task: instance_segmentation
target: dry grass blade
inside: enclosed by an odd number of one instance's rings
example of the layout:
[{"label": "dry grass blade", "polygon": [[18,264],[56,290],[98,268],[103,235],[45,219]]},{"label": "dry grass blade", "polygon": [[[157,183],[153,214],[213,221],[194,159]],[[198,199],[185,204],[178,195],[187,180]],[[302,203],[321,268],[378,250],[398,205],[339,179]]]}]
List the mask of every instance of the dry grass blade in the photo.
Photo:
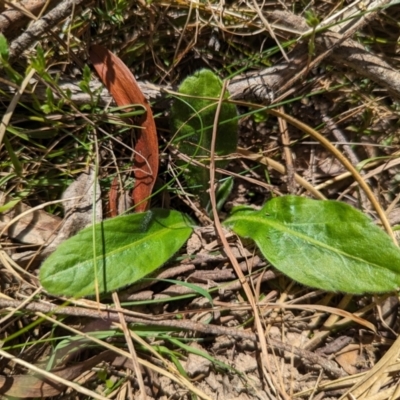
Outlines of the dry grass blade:
[{"label": "dry grass blade", "polygon": [[[12,318],[15,313],[22,309],[28,304],[40,293],[42,289],[41,288],[37,288],[32,294],[31,296],[30,296],[22,302],[21,303],[19,306],[13,309],[4,317],[0,319],[0,326],[4,326],[5,323],[8,319]],[[5,297],[7,297],[9,299],[6,295]]]},{"label": "dry grass blade", "polygon": [[344,310],[338,308],[320,305],[295,305],[287,304],[280,302],[277,303],[269,303],[271,304],[266,303],[266,306],[273,309],[278,308],[296,309],[303,310],[315,310],[325,312],[334,315],[343,317],[367,328],[376,333],[376,329],[374,325],[368,321]]}]

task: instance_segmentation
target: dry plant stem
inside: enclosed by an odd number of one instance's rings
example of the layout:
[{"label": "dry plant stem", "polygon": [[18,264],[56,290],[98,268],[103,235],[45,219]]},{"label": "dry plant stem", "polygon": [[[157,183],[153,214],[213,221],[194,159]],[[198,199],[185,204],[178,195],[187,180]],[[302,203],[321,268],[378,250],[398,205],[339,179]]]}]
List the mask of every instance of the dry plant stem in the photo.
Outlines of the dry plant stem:
[{"label": "dry plant stem", "polygon": [[120,311],[122,310],[118,295],[116,292],[112,292],[112,297],[117,311],[121,326],[129,351],[138,383],[141,392],[140,397],[141,399],[146,400],[147,398],[143,377],[141,372],[136,353],[130,333],[125,320],[125,315]]},{"label": "dry plant stem", "polygon": [[155,358],[159,360],[167,367],[172,371],[174,370],[174,366],[167,360],[162,357],[152,346],[139,336],[132,330],[129,331],[133,339],[143,346],[143,348],[147,349],[149,353],[151,353]]},{"label": "dry plant stem", "polygon": [[[322,51],[333,48],[332,53],[329,58],[332,63],[339,66],[346,65],[353,69],[362,76],[366,76],[384,87],[397,97],[400,97],[400,73],[394,69],[380,58],[366,51],[364,47],[355,41],[348,39],[341,43],[343,37],[340,33],[332,32],[319,32],[315,39],[318,48]],[[234,78],[228,88],[233,98],[243,98],[244,93],[252,86],[263,85],[282,90],[283,85],[307,62],[307,50],[301,46],[292,52],[290,63],[284,62],[253,74],[245,74]],[[274,11],[265,16],[270,20],[282,24],[281,28],[277,25],[276,29],[288,28],[298,32],[307,32],[309,28],[303,18],[288,12]],[[82,93],[77,82],[69,80],[60,81],[60,86],[64,91],[68,87],[72,93],[72,99],[76,104],[91,103],[90,95]],[[150,99],[160,99],[163,88],[149,83],[139,83],[146,97]],[[102,104],[109,104],[110,97],[105,89],[100,97]],[[45,90],[39,87],[36,92],[39,98],[46,98]],[[43,17],[47,18],[59,7],[64,6],[65,2]],[[90,82],[94,89],[99,86],[97,82]],[[388,3],[387,0],[379,2],[382,6]],[[77,0],[76,5],[81,4],[84,0]],[[38,24],[42,20],[38,20],[34,25]],[[6,88],[5,92],[13,89]],[[68,9],[64,16],[68,16]],[[27,47],[22,47],[22,51]],[[44,31],[50,28],[46,27]]]},{"label": "dry plant stem", "polygon": [[[375,1],[367,0],[362,0],[362,7],[360,4],[361,0],[355,0],[347,6],[343,7],[339,6],[339,10],[334,14],[323,20],[316,28],[318,30],[325,27],[329,27],[329,25],[334,24],[330,29],[339,32],[345,32],[349,30],[352,26],[360,24],[361,20],[366,17],[361,14],[365,14],[367,17],[376,8],[382,5],[382,0]],[[304,35],[310,35],[312,31],[311,27]]]},{"label": "dry plant stem", "polygon": [[[326,125],[329,130],[333,134],[337,141],[347,143],[348,141],[344,134],[337,126],[332,120],[325,112],[324,110],[321,110],[322,120]],[[359,164],[359,160],[357,156],[349,144],[343,144],[343,148],[353,166],[355,167]],[[361,203],[364,209],[368,207],[367,203],[367,199],[365,194],[362,190],[360,193]],[[360,174],[365,180],[365,172],[361,170]]]},{"label": "dry plant stem", "polygon": [[[388,208],[386,210],[386,214],[389,215],[392,213],[398,203],[399,203],[400,199],[400,193],[398,193],[394,199],[390,204]],[[399,161],[400,164],[400,159],[395,161]]]},{"label": "dry plant stem", "polygon": [[[358,313],[351,313],[341,308],[335,307],[331,307],[324,305],[304,305],[306,304],[299,305],[283,303],[279,301],[275,303],[266,303],[267,307],[272,309],[276,308],[291,309],[302,310],[319,311],[331,314],[332,317],[337,318],[337,316],[341,316],[360,325],[365,327],[375,333],[377,333],[375,326],[370,322],[356,315]],[[344,308],[351,299],[352,295],[345,295],[341,302],[338,306]]]},{"label": "dry plant stem", "polygon": [[[320,329],[315,335],[305,346],[306,349],[309,350],[316,348],[320,343],[325,338],[331,333],[332,326],[339,320],[339,314],[332,314],[328,318],[323,325],[323,329]],[[351,300],[353,296],[351,295],[345,295],[340,302],[337,307],[338,310],[343,310],[347,307]],[[368,328],[372,330],[372,331],[376,331],[375,327],[373,326]],[[342,315],[345,319],[347,317]]]},{"label": "dry plant stem", "polygon": [[[179,53],[184,36],[187,30],[190,23],[193,9],[193,5],[192,2],[190,2],[188,11],[185,23],[180,34],[175,50],[174,57],[173,56],[174,63],[163,78],[164,78],[170,74],[172,70],[178,62],[179,62],[183,55],[179,55]],[[196,39],[197,37],[197,26],[196,28],[196,32],[194,36]],[[184,54],[187,52],[185,51],[182,53]]]},{"label": "dry plant stem", "polygon": [[[319,32],[314,39],[318,49],[321,53],[311,64],[315,65],[329,55],[329,60],[340,67],[344,64],[352,68],[362,76],[366,76],[387,88],[392,93],[396,92],[396,97],[400,97],[400,74],[388,64],[372,54],[367,52],[363,46],[350,39],[345,38],[366,23],[366,19],[361,19],[344,35],[334,32]],[[233,98],[240,98],[236,95],[244,92],[252,85],[267,85],[280,93],[291,87],[295,81],[301,77],[306,69],[307,59],[307,51],[306,46],[300,45],[290,55],[291,63],[281,63],[257,73],[246,74],[242,77],[236,77],[229,88]],[[308,32],[309,28],[304,18],[300,17],[288,12],[278,10],[267,14],[267,18],[281,24],[276,29],[288,28],[298,32]],[[387,4],[387,0],[379,2],[382,5]],[[368,13],[369,21],[374,13]]]},{"label": "dry plant stem", "polygon": [[396,387],[394,392],[389,399],[390,400],[395,400],[399,398],[400,398],[400,383],[398,382],[397,381]]},{"label": "dry plant stem", "polygon": [[[138,362],[143,366],[163,375],[187,389],[198,395],[201,398],[205,400],[211,400],[208,396],[203,393],[193,385],[174,368],[170,363],[165,366],[168,368],[161,368],[142,359],[138,358]],[[40,313],[37,314],[41,317],[44,318],[50,322],[63,328],[77,335],[97,344],[102,348],[106,348],[120,355],[129,359],[131,358],[129,353],[119,348],[109,344],[95,337],[87,335],[87,334],[71,327],[57,320]],[[115,315],[116,319],[115,320],[116,322],[120,321],[117,315]]]},{"label": "dry plant stem", "polygon": [[[258,154],[242,148],[238,147],[235,154],[232,157],[233,160],[239,157],[258,162],[264,165],[272,168],[282,174],[286,174],[286,170],[285,166],[274,160],[261,154]],[[274,187],[263,182],[255,179],[218,168],[216,168],[216,172],[226,175],[232,176],[249,182],[265,188],[276,193],[281,194]],[[294,176],[295,181],[305,189],[311,193],[316,199],[326,200],[326,197],[318,190],[313,187],[313,185],[299,175],[295,173]],[[171,151],[184,161],[189,162],[204,168],[208,168],[208,167],[173,149]]]},{"label": "dry plant stem", "polygon": [[[363,175],[364,179],[367,179],[384,171],[394,167],[400,164],[400,158],[396,158],[396,159],[390,161],[386,163]],[[340,199],[355,187],[358,184],[355,182],[351,183],[348,188],[343,191],[338,199]],[[394,153],[389,157],[398,157],[398,152]],[[377,164],[375,163],[370,163],[371,167]],[[386,210],[386,215],[389,215],[388,210]],[[339,176],[341,177],[345,174],[343,174]],[[378,179],[380,178],[375,178]]]},{"label": "dry plant stem", "polygon": [[[202,323],[194,322],[187,320],[158,320],[133,317],[127,314],[125,317],[126,322],[140,325],[151,326],[160,326],[192,331],[208,335],[218,336],[223,335],[240,339],[246,339],[258,343],[256,335],[250,332],[242,331],[231,327],[227,327],[210,324],[206,325]],[[114,322],[119,322],[119,317],[115,314],[115,310],[109,309],[105,311],[101,311],[79,307],[62,307],[51,304],[41,303],[31,303],[26,305],[25,310],[33,312],[39,313],[49,319],[44,313],[50,313],[56,315],[65,315],[92,318],[106,320]],[[333,362],[324,357],[319,356],[311,352],[300,349],[273,339],[268,339],[268,344],[278,350],[287,351],[294,354],[304,360],[311,365],[317,365],[336,378],[347,375]],[[0,299],[0,308],[17,308],[21,303],[20,301],[4,299]],[[82,335],[79,331],[76,331],[72,328],[62,324],[58,321],[54,320],[58,324],[75,333]],[[129,352],[125,354],[129,358]],[[86,336],[90,340],[93,338]],[[124,314],[127,311],[123,310]]]},{"label": "dry plant stem", "polygon": [[[229,171],[220,168],[216,168],[216,172],[224,175],[231,176],[238,178],[265,188],[266,190],[274,191],[279,194],[279,192],[271,185],[265,183],[256,179],[245,176]],[[183,154],[178,152],[174,149],[171,149],[171,152],[176,155],[182,160],[204,168],[209,168],[209,166],[206,166],[195,160]],[[257,159],[261,164],[270,165],[266,160],[265,162],[265,157],[260,156],[250,152],[248,152],[250,157],[242,157],[244,158],[253,159],[251,160]],[[273,164],[279,168],[278,165],[282,168],[277,170],[283,171],[280,173],[285,174],[285,167],[281,164],[274,162],[277,164]],[[238,157],[234,154],[233,159],[235,159]],[[252,155],[257,156],[257,157],[252,158]],[[242,155],[243,154],[238,151],[239,154]]]},{"label": "dry plant stem", "polygon": [[[342,34],[333,32],[322,32],[317,35],[316,40],[317,47],[323,51],[333,47],[332,54],[328,57],[332,63],[339,66],[346,65],[355,70],[358,74],[369,78],[384,87],[396,97],[400,98],[400,73],[394,69],[380,58],[366,51],[364,47],[355,41],[348,39],[341,43]],[[237,76],[230,82],[228,89],[232,97],[237,99],[243,98],[252,86],[267,86],[282,93],[284,86],[293,75],[307,63],[307,51],[304,45],[291,52],[291,63],[284,62],[256,73],[250,73]],[[268,14],[268,18],[279,22],[294,29],[305,32],[308,28],[304,19],[288,12],[276,11]],[[71,100],[77,104],[84,104],[92,102],[90,95],[82,92],[76,80],[64,79],[59,81],[60,88],[64,91],[68,88],[72,95]],[[145,96],[150,100],[160,100],[164,90],[170,90],[169,86],[160,86],[145,82],[138,82]],[[110,105],[110,97],[107,90],[103,90],[100,96],[101,105]],[[46,99],[45,88],[39,86],[35,92],[40,99]],[[99,89],[99,82],[91,81],[90,85],[93,92]],[[6,92],[12,92],[13,88],[1,85],[2,90]]]},{"label": "dry plant stem", "polygon": [[[210,152],[211,152],[210,163],[210,197],[213,213],[215,228],[224,248],[224,250],[230,261],[242,285],[252,309],[257,333],[262,354],[262,364],[268,371],[272,371],[268,354],[266,342],[260,317],[254,296],[246,279],[231,249],[223,231],[219,218],[215,193],[215,149],[220,110],[227,85],[227,81],[224,81],[214,120],[212,138]],[[283,397],[284,399],[289,400],[289,397],[282,387],[277,384],[274,376],[270,373],[270,377],[274,385],[271,389],[277,389]]]},{"label": "dry plant stem", "polygon": [[83,3],[91,3],[91,0],[64,0],[57,6],[44,16],[31,25],[27,30],[11,43],[9,50],[9,60],[11,61],[17,58],[30,46],[39,38],[41,38],[59,22],[70,15],[72,9],[77,7]]},{"label": "dry plant stem", "polygon": [[[12,377],[7,377],[0,374],[0,393],[7,398],[39,398],[41,399],[59,395],[67,389],[63,384],[54,382],[40,376],[31,374],[24,374],[22,375],[12,375]],[[77,362],[70,366],[58,368],[54,373],[56,375],[66,379],[69,381],[73,381],[90,370],[91,368],[95,367],[101,363],[110,362],[115,363],[120,360],[122,361],[126,360],[116,355],[112,351],[107,350],[81,362]],[[129,364],[127,360],[124,364]]]},{"label": "dry plant stem", "polygon": [[[312,317],[308,324],[308,329],[305,330],[301,333],[307,337],[310,337],[310,339],[303,347],[308,349],[309,350],[315,350],[313,349],[317,346],[314,346],[310,348],[307,347],[311,340],[312,342],[314,338],[320,334],[321,330],[321,329],[317,330],[319,331],[314,333],[313,334],[312,327],[317,326],[321,326],[322,322],[321,319],[325,316],[324,313],[316,313],[316,315]],[[335,295],[334,293],[325,293],[325,294],[321,301],[318,302],[319,305],[325,306],[329,305]],[[316,342],[314,343],[320,344],[320,342]]]},{"label": "dry plant stem", "polygon": [[349,142],[345,135],[338,127],[335,123],[327,114],[324,110],[328,107],[327,103],[322,106],[325,109],[321,111],[321,118],[330,132],[331,132],[338,142],[342,142],[343,148],[351,162],[354,166],[358,165],[360,161],[358,157],[353,150],[350,145],[345,143],[349,143]]},{"label": "dry plant stem", "polygon": [[36,289],[37,285],[38,284],[34,285],[20,276],[17,271],[18,271],[22,274],[27,276],[34,282],[38,281],[38,278],[26,271],[22,268],[15,262],[11,258],[7,253],[6,251],[2,250],[0,250],[0,261],[3,266],[13,275],[17,278],[18,282],[23,282],[32,288]]},{"label": "dry plant stem", "polygon": [[[15,314],[18,310],[22,309],[28,304],[40,293],[42,289],[41,288],[37,288],[30,296],[23,301],[21,302],[20,306],[14,309],[8,314],[4,317],[0,319],[0,327],[4,327],[4,323]],[[2,330],[4,329],[0,328],[0,332],[4,331]]]},{"label": "dry plant stem", "polygon": [[15,363],[24,367],[31,371],[33,371],[38,374],[54,381],[62,384],[73,389],[78,392],[95,399],[104,400],[110,400],[106,397],[102,396],[79,385],[75,383],[65,379],[45,370],[40,368],[8,353],[0,349],[0,356],[11,360]]},{"label": "dry plant stem", "polygon": [[[202,399],[207,400],[212,400],[211,398],[202,392],[197,388],[188,380],[181,374],[173,364],[169,362],[164,360],[164,364],[162,368],[149,362],[146,360],[139,358],[137,359],[139,364],[148,369],[175,382],[184,388],[198,396]],[[92,336],[85,335],[78,331],[74,329],[72,329],[68,326],[59,322],[60,321],[52,320],[57,324],[67,329],[96,343],[101,347],[104,347],[111,350],[115,353],[129,359],[131,354],[119,348],[104,342]]]},{"label": "dry plant stem", "polygon": [[[284,152],[284,156],[286,165],[287,181],[288,190],[290,194],[295,194],[296,188],[294,176],[295,172],[295,169],[293,164],[293,160],[292,153],[290,149],[290,139],[287,124],[284,119],[278,118],[279,125],[282,143]],[[284,112],[283,106],[278,108],[282,112]]]},{"label": "dry plant stem", "polygon": [[[348,387],[355,384],[363,378],[366,374],[366,372],[362,372],[354,375],[344,377],[339,379],[335,381],[326,381],[321,383],[318,387],[319,391],[329,391],[339,389],[343,394],[343,388]],[[391,398],[385,392],[386,391],[381,391],[377,397],[370,397],[367,399],[381,400],[388,399],[393,400],[397,400],[398,397]],[[314,388],[310,388],[302,391],[295,394],[295,398],[305,398],[309,399],[308,395],[309,396],[313,389]],[[394,363],[387,367],[387,372],[398,373],[399,369],[399,363]],[[348,398],[348,400],[354,400],[353,396]],[[391,388],[394,389],[394,387]]]},{"label": "dry plant stem", "polygon": [[[385,161],[384,164],[377,167],[373,170],[369,172],[364,175],[364,179],[367,179],[376,175],[386,170],[394,167],[400,164],[399,152],[395,152],[390,156],[385,158],[396,158],[388,162]],[[351,176],[351,173],[345,172],[314,187],[318,190],[320,190],[347,178]],[[384,161],[380,160],[378,161],[374,161],[367,164],[364,164],[362,170],[366,169],[371,168]],[[357,183],[355,182],[350,185],[350,187],[354,187]]]},{"label": "dry plant stem", "polygon": [[63,199],[51,201],[41,204],[35,207],[33,207],[19,214],[8,222],[5,226],[0,232],[0,237],[4,235],[9,227],[25,216],[26,216],[34,212],[34,211],[41,210],[51,205],[56,204],[60,204],[60,203],[72,200],[78,199],[82,196],[75,196],[77,197],[72,197],[67,199]]},{"label": "dry plant stem", "polygon": [[20,4],[16,3],[11,0],[2,0],[3,5],[2,4],[2,10],[4,5],[8,5],[9,9],[13,9],[19,11],[30,18],[35,19],[35,17],[26,6],[27,4],[29,7],[29,3],[33,4],[37,3],[37,1],[33,1],[29,2],[25,1],[21,1]]}]

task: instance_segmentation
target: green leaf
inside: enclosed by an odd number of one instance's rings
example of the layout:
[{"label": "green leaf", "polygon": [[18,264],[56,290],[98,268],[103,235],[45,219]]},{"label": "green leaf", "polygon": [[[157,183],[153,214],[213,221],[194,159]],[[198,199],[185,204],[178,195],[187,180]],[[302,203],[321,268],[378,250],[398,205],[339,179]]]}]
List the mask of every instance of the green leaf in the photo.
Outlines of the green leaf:
[{"label": "green leaf", "polygon": [[[209,161],[214,120],[222,88],[222,80],[210,70],[202,69],[184,80],[179,89],[179,93],[193,97],[186,97],[176,98],[172,107],[170,117],[172,133],[176,134],[173,142],[181,152],[208,165]],[[237,111],[235,105],[224,102],[220,110],[215,149],[216,154],[220,156],[235,152],[237,147],[238,135]],[[208,186],[209,178],[209,170],[195,165],[189,165],[185,165],[184,175],[187,182],[199,196],[203,206],[206,206],[209,197],[205,190]],[[230,162],[225,160],[216,162],[217,167],[223,168]],[[230,95],[226,92],[223,97],[227,99]]]},{"label": "green leaf", "polygon": [[16,200],[11,200],[1,206],[0,207],[0,214],[8,211],[17,205],[21,200],[22,199],[14,199]]},{"label": "green leaf", "polygon": [[1,32],[0,35],[0,59],[7,60],[8,60],[9,53],[9,49],[7,40],[3,34]]},{"label": "green leaf", "polygon": [[0,64],[1,68],[5,71],[8,76],[14,83],[19,84],[21,83],[23,78],[22,78],[21,74],[14,70],[11,66],[8,60],[9,58],[9,46],[6,38],[1,32],[0,34]]},{"label": "green leaf", "polygon": [[4,144],[6,148],[8,155],[9,158],[13,165],[15,173],[19,176],[23,176],[23,167],[18,156],[14,151],[11,144],[6,135],[3,138]]},{"label": "green leaf", "polygon": [[[60,245],[55,252],[46,259],[40,270],[40,281],[44,288],[52,294],[78,297],[95,294],[95,277],[101,294],[136,282],[158,268],[174,255],[186,241],[192,232],[192,222],[184,215],[176,211],[155,209],[147,212],[123,216],[108,220],[83,230]],[[93,241],[93,231],[96,237]]]},{"label": "green leaf", "polygon": [[233,177],[229,177],[223,181],[219,186],[216,194],[216,198],[217,204],[216,204],[218,212],[220,210],[227,200],[229,196],[232,192],[234,184],[234,180]]},{"label": "green leaf", "polygon": [[212,308],[214,306],[212,297],[208,291],[202,288],[197,285],[187,282],[170,279],[159,279],[159,281],[167,282],[182,286],[187,288],[199,294],[204,297],[210,302]]},{"label": "green leaf", "polygon": [[[216,207],[218,211],[220,211],[227,200],[229,196],[232,192],[234,184],[234,180],[233,177],[228,177],[221,183],[219,185],[216,192]],[[211,201],[209,201],[207,205],[206,210],[211,217],[213,216]]]},{"label": "green leaf", "polygon": [[265,257],[279,270],[295,280],[305,285],[330,291],[338,291],[356,294],[393,291],[400,286],[400,250],[392,242],[388,235],[375,225],[369,218],[359,211],[344,203],[335,201],[318,201],[296,196],[285,196],[269,200],[260,211],[241,208],[225,221],[225,225],[241,236],[253,239]]},{"label": "green leaf", "polygon": [[307,25],[313,28],[317,27],[320,22],[318,17],[313,10],[308,10],[306,11],[305,12],[305,17]]},{"label": "green leaf", "polygon": [[36,50],[35,57],[32,57],[31,62],[32,67],[36,70],[41,77],[43,79],[47,82],[49,82],[49,80],[50,76],[46,70],[46,62],[45,53],[43,49],[39,44],[36,48]]},{"label": "green leaf", "polygon": [[92,94],[90,88],[91,74],[91,70],[90,68],[86,63],[83,68],[82,75],[82,80],[83,81],[79,82],[79,86],[82,91],[91,95]]},{"label": "green leaf", "polygon": [[179,339],[168,336],[164,336],[164,340],[166,340],[183,349],[189,353],[191,353],[197,355],[206,359],[213,363],[217,366],[226,371],[239,373],[240,374],[238,371],[227,364],[209,355],[208,353],[197,348],[189,345],[187,345],[180,340]]}]

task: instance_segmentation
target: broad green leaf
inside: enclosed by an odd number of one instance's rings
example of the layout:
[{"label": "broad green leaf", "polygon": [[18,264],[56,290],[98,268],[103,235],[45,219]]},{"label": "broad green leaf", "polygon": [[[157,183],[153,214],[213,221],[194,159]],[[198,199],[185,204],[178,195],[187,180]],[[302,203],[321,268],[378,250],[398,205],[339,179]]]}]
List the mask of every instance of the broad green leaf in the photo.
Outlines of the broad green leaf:
[{"label": "broad green leaf", "polygon": [[[109,292],[136,282],[158,268],[174,255],[186,241],[192,232],[192,223],[186,216],[176,211],[154,209],[150,211],[114,218],[84,229],[75,236],[62,243],[53,254],[48,257],[40,269],[40,281],[44,288],[52,294],[78,297],[95,294],[95,278],[96,276],[100,293]],[[95,232],[95,240],[92,239]]]},{"label": "broad green leaf", "polygon": [[[179,88],[179,93],[190,96],[176,98],[171,110],[170,117],[172,132],[175,136],[173,142],[181,152],[205,164],[209,164],[210,151],[214,121],[218,103],[223,85],[221,79],[210,70],[204,69],[185,79]],[[217,131],[215,150],[216,154],[220,156],[235,152],[237,147],[238,135],[237,111],[235,105],[223,102],[219,116],[219,125]],[[193,188],[193,192],[198,194],[203,205],[205,207],[209,198],[205,190],[208,186],[209,178],[209,170],[195,165],[188,165],[184,164],[185,171],[184,175],[188,185]],[[216,163],[217,167],[223,168],[230,162],[223,160]],[[223,99],[228,99],[229,95],[226,91]]]},{"label": "broad green leaf", "polygon": [[392,291],[400,287],[400,250],[392,242],[388,235],[372,222],[369,218],[359,211],[344,203],[335,201],[318,201],[296,196],[286,196],[273,199],[265,204],[261,210],[238,209],[224,224],[242,237],[248,237],[254,240],[267,260],[279,270],[295,280],[305,285],[330,291],[338,291],[356,294]]}]

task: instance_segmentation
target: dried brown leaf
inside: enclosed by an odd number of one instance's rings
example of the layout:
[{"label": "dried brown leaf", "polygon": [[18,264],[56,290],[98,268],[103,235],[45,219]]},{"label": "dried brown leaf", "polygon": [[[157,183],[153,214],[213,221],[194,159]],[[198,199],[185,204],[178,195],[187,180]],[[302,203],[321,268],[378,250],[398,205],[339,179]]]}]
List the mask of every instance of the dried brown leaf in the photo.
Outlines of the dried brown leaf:
[{"label": "dried brown leaf", "polygon": [[144,211],[148,208],[150,196],[157,176],[159,160],[157,132],[152,112],[149,104],[140,89],[133,75],[125,64],[115,55],[100,45],[93,45],[90,49],[90,58],[101,80],[108,89],[119,107],[132,104],[139,104],[145,107],[147,113],[139,121],[135,121],[142,129],[138,130],[135,151],[134,163],[135,175],[135,181],[132,196],[135,205],[138,212]]}]

